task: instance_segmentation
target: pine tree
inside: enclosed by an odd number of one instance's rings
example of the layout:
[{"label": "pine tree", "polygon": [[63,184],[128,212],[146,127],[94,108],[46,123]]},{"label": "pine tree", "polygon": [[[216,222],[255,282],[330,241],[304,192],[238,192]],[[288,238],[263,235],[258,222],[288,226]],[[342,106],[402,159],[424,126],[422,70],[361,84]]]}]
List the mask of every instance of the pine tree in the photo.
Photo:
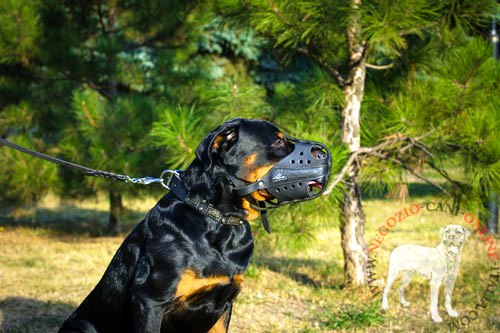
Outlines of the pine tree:
[{"label": "pine tree", "polygon": [[[19,140],[25,142],[24,136],[32,136],[46,145],[26,145],[35,148],[63,147],[52,151],[75,162],[95,168],[135,175],[150,174],[153,165],[158,165],[163,150],[148,148],[148,136],[157,110],[154,106],[154,99],[175,103],[183,98],[176,96],[190,90],[186,84],[178,86],[178,82],[183,74],[169,72],[169,66],[181,56],[186,56],[185,44],[197,23],[186,24],[195,7],[192,2],[161,1],[147,3],[136,1],[91,1],[79,3],[62,3],[58,1],[33,2],[9,0],[3,3],[0,18],[1,33],[0,70],[2,87],[10,94],[2,96],[3,132],[8,135],[20,134]],[[92,191],[107,190],[110,202],[109,231],[119,230],[119,221],[123,214],[122,193],[136,190],[126,186],[106,181],[85,179],[70,170],[60,170],[63,177],[62,189],[73,193],[82,192],[81,182]],[[25,132],[15,128],[13,112],[6,112],[7,108],[15,108],[25,107],[32,121]],[[184,74],[184,80],[197,74]],[[25,181],[17,187],[28,185]]]},{"label": "pine tree", "polygon": [[431,129],[435,132],[427,138],[427,145],[440,155],[423,157],[445,169],[453,162],[462,167],[463,176],[459,177],[449,177],[451,189],[457,200],[469,208],[484,212],[484,208],[492,194],[500,190],[500,150],[498,129],[500,125],[500,98],[498,94],[500,87],[498,80],[500,69],[498,62],[491,57],[491,44],[480,37],[465,36],[462,31],[453,31],[446,41],[436,40],[430,42],[429,47],[440,49],[440,55],[426,61],[409,77],[402,90],[387,101],[388,112],[392,113],[392,124],[388,124],[388,128],[396,127],[398,131],[410,135]]},{"label": "pine tree", "polygon": [[[0,3],[0,136],[4,137],[8,136],[19,143],[41,150],[47,150],[51,147],[38,135],[49,126],[44,118],[48,116],[51,111],[42,106],[38,115],[31,110],[44,98],[35,90],[39,85],[44,83],[25,68],[31,66],[37,56],[42,52],[36,42],[40,37],[40,16],[38,10],[40,4],[38,1],[8,0]],[[0,155],[0,184],[5,190],[0,197],[4,201],[15,201],[19,199],[26,203],[31,204],[36,202],[46,194],[51,185],[56,183],[56,168],[41,161],[5,148],[0,148],[2,151]]]},{"label": "pine tree", "polygon": [[[363,177],[389,185],[403,178],[404,172],[409,172],[447,192],[443,187],[420,174],[416,168],[426,148],[417,142],[431,134],[414,131],[398,132],[396,126],[391,126],[382,120],[390,117],[393,110],[378,102],[396,94],[407,78],[414,73],[413,66],[439,54],[437,50],[427,46],[433,39],[459,29],[463,35],[480,33],[492,11],[493,2],[412,0],[395,2],[386,0],[364,2],[360,0],[342,1],[283,1],[220,1],[219,10],[222,15],[244,24],[250,24],[257,30],[274,41],[274,47],[289,59],[302,55],[314,62],[336,87],[323,86],[317,90],[332,89],[332,95],[341,90],[342,101],[328,111],[335,114],[329,118],[340,121],[329,126],[341,128],[340,139],[350,156],[346,165],[330,187],[344,180],[344,199],[341,204],[341,221],[342,245],[344,256],[346,284],[361,285],[366,284],[366,267],[367,253],[364,238],[365,221],[361,201],[360,171],[364,173]],[[415,120],[424,125],[434,111],[428,109]],[[361,113],[361,109],[372,105],[379,107],[377,112],[370,110]],[[386,168],[390,168],[391,172],[382,172]],[[434,90],[430,96],[440,92]]]},{"label": "pine tree", "polygon": [[[186,165],[192,158],[194,149],[204,134],[228,118],[240,116],[266,117],[272,111],[264,102],[266,91],[248,76],[248,66],[257,60],[262,41],[251,29],[229,30],[211,13],[210,6],[200,2],[161,1],[148,4],[136,1],[120,2],[113,1],[72,4],[49,1],[30,7],[35,22],[30,47],[8,52],[18,57],[5,60],[1,73],[5,87],[14,91],[3,102],[3,106],[15,107],[15,100],[30,102],[26,110],[34,121],[27,126],[27,132],[37,128],[36,138],[48,145],[43,150],[57,154],[66,159],[94,168],[137,176],[144,175],[158,175],[158,168],[178,168]],[[122,193],[137,194],[137,188],[107,180],[83,177],[81,173],[61,168],[59,172],[62,195],[76,196],[107,191],[110,203],[109,232],[119,230],[119,221],[124,214]],[[16,120],[10,115],[14,112],[5,112],[5,132],[10,133]],[[3,19],[8,21],[7,28],[15,15],[7,15]],[[16,50],[19,41],[12,41],[11,49]],[[22,91],[26,84],[30,85],[30,92]],[[23,182],[18,189],[29,188]],[[50,187],[47,185],[38,198]],[[61,148],[49,150],[52,145]],[[25,61],[26,54],[32,57]]]}]

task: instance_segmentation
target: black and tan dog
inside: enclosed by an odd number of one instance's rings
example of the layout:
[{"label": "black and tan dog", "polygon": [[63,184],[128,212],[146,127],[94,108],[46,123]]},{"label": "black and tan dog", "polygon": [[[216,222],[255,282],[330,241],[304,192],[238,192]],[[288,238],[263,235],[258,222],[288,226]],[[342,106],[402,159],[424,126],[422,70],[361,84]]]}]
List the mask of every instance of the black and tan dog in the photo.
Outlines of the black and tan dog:
[{"label": "black and tan dog", "polygon": [[[243,274],[252,255],[253,241],[248,221],[259,216],[256,203],[269,200],[271,196],[268,191],[257,189],[244,198],[234,194],[235,184],[230,179],[237,179],[245,183],[254,183],[268,173],[270,169],[294,150],[295,143],[286,139],[282,132],[269,122],[245,119],[234,119],[220,126],[204,138],[196,151],[196,157],[180,178],[182,187],[165,195],[128,236],[118,250],[99,283],[72,315],[64,323],[59,332],[226,332],[229,324],[233,302],[240,291],[244,280]],[[319,159],[324,157],[319,149],[312,149],[310,158]],[[313,181],[309,186],[323,186]],[[281,172],[277,180],[286,178]]]}]

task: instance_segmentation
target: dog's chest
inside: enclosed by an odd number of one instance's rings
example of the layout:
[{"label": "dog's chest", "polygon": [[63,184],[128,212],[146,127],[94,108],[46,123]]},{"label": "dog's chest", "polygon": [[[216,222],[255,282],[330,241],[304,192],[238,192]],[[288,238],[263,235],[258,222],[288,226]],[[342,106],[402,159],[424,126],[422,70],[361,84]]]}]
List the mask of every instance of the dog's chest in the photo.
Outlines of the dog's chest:
[{"label": "dog's chest", "polygon": [[193,242],[195,257],[192,261],[193,268],[207,276],[220,275],[227,275],[231,276],[242,273],[246,268],[253,252],[253,239],[251,235],[250,228],[248,224],[240,226],[226,226],[220,225],[215,229],[205,233],[198,239]]},{"label": "dog's chest", "polygon": [[[180,272],[176,282],[173,306],[167,309],[165,316],[170,319],[164,325],[174,325],[161,331],[182,331],[189,326],[190,331],[206,332],[228,314],[228,308],[242,289],[244,280],[244,271],[251,255],[253,245],[252,240],[235,233],[221,239],[221,232],[214,235],[206,234],[203,238],[193,243],[193,247],[188,264]],[[192,328],[193,323],[191,318],[197,318],[197,324],[201,325],[196,329]]]}]

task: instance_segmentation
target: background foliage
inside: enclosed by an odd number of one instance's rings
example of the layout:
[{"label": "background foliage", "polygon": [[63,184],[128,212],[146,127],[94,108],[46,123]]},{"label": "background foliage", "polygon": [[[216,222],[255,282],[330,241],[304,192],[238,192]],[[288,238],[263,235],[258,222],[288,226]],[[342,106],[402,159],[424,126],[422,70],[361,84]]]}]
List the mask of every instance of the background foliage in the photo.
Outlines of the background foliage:
[{"label": "background foliage", "polygon": [[[348,1],[196,1],[192,2],[158,1],[147,3],[136,1],[65,3],[58,1],[7,0],[0,4],[0,134],[26,146],[96,168],[138,176],[159,174],[162,169],[186,167],[197,144],[206,133],[223,121],[236,116],[263,118],[274,122],[290,135],[326,142],[334,153],[333,173],[340,171],[348,156],[340,144],[340,111],[343,102],[341,89],[322,64],[326,62],[342,70],[348,60],[345,31],[350,14]],[[492,17],[494,2],[410,0],[396,3],[381,0],[363,4],[361,15],[362,33],[370,46],[369,62],[380,66],[391,64],[386,70],[368,69],[362,118],[362,146],[371,146],[392,135],[415,137],[432,130],[425,141],[433,155],[433,162],[456,176],[456,183],[437,179],[461,200],[477,207],[493,192],[500,192],[499,95],[499,64],[491,58],[488,25]],[[140,195],[143,189],[98,179],[85,178],[79,173],[62,169],[2,148],[0,169],[1,201],[33,205],[49,191],[62,196],[78,197],[110,191],[131,196]],[[304,244],[316,227],[332,224],[338,200],[342,196],[341,185],[326,201],[301,204],[278,212],[285,223],[274,223],[278,232],[290,236],[290,244]],[[371,159],[363,162],[362,181],[367,193],[383,193],[400,189],[413,178],[389,160]],[[408,162],[417,168],[426,157],[411,153]],[[311,224],[292,217],[319,215]],[[313,48],[320,58],[312,58],[302,51]],[[160,190],[148,188],[146,192],[160,194]],[[429,170],[429,177],[439,177]]]}]

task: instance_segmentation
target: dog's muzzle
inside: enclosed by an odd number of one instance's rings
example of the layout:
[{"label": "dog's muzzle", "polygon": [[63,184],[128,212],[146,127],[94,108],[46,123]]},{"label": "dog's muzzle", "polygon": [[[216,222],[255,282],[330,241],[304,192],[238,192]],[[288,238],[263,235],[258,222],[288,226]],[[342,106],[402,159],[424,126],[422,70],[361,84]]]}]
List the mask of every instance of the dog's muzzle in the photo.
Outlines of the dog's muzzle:
[{"label": "dog's muzzle", "polygon": [[[292,138],[286,138],[294,144],[294,148],[292,152],[272,167],[265,176],[253,183],[244,183],[240,180],[231,179],[236,186],[234,193],[240,197],[244,197],[255,191],[265,190],[275,198],[266,202],[272,206],[270,207],[275,207],[290,203],[298,202],[313,199],[319,197],[325,189],[329,178],[332,161],[331,153],[325,145],[314,141],[309,141]],[[238,186],[239,184],[243,183],[243,186]]]}]

